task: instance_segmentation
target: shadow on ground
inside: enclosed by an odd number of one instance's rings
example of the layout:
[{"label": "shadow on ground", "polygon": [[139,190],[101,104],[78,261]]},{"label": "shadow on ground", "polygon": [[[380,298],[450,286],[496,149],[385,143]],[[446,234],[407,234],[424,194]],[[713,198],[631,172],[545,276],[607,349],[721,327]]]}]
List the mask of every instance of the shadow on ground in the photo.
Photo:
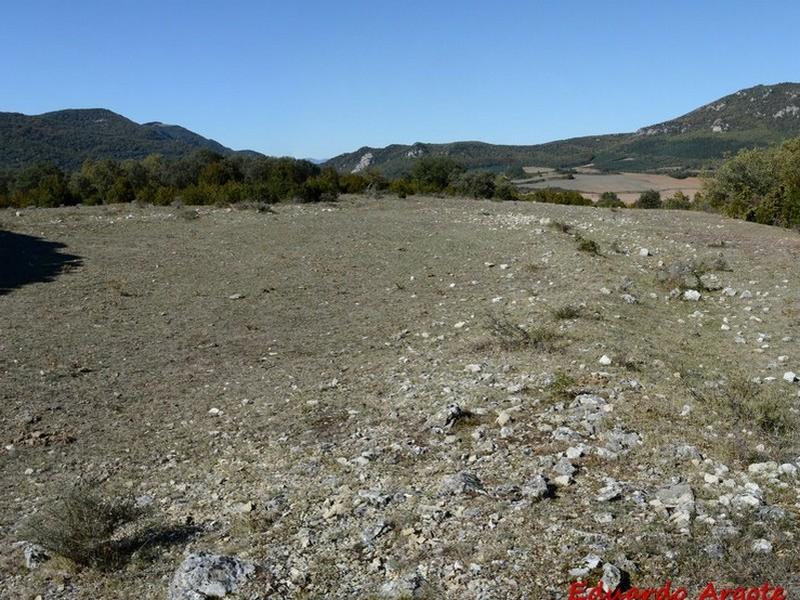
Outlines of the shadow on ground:
[{"label": "shadow on ground", "polygon": [[31,283],[52,281],[56,276],[66,270],[75,268],[83,264],[80,256],[60,253],[59,250],[66,247],[64,244],[22,234],[0,230],[0,295],[4,295],[15,289]]}]

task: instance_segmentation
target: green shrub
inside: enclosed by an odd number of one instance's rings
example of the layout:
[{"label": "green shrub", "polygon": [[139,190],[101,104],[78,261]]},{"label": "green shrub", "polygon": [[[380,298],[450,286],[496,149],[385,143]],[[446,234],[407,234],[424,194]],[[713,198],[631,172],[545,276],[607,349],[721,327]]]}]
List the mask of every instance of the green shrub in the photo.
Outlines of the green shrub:
[{"label": "green shrub", "polygon": [[554,396],[558,398],[565,399],[571,398],[573,394],[573,389],[576,384],[576,380],[563,371],[557,371],[554,376],[551,386]]},{"label": "green shrub", "polygon": [[363,193],[367,188],[370,182],[366,176],[356,173],[350,173],[339,176],[339,188],[340,192],[348,194],[356,194]]},{"label": "green shrub", "polygon": [[216,189],[208,185],[198,184],[182,189],[174,199],[186,205],[213,205],[216,201],[217,196]]},{"label": "green shrub", "polygon": [[577,246],[579,251],[588,253],[589,254],[597,256],[601,256],[600,246],[593,240],[576,235]]},{"label": "green shrub", "polygon": [[663,203],[663,208],[675,210],[687,210],[691,209],[691,200],[686,194],[681,191],[677,191]]},{"label": "green shrub", "polygon": [[592,201],[582,196],[579,192],[572,190],[563,190],[556,188],[545,188],[535,190],[525,195],[522,199],[531,201],[555,204],[583,206],[593,206]]},{"label": "green shrub", "polygon": [[492,198],[495,194],[495,177],[492,173],[484,172],[471,172],[461,174],[454,180],[451,186],[453,191],[459,195],[485,199]]},{"label": "green shrub", "polygon": [[642,193],[637,201],[635,202],[634,207],[642,209],[658,209],[662,207],[661,193],[655,190],[649,190]]},{"label": "green shrub", "polygon": [[114,202],[138,202],[170,205],[176,198],[187,204],[208,205],[251,200],[271,203],[288,200],[300,196],[312,201],[335,198],[340,190],[351,192],[363,191],[366,185],[383,185],[380,175],[375,173],[341,176],[331,169],[323,169],[306,161],[287,158],[243,157],[224,157],[205,150],[186,157],[168,161],[159,156],[149,156],[142,160],[113,161],[109,160],[85,161],[78,171],[68,174],[51,165],[33,165],[24,169],[0,174],[0,203],[9,206],[57,206],[63,204],[82,203],[91,205]]},{"label": "green shrub", "polygon": [[321,202],[331,202],[336,200],[339,192],[338,187],[338,181],[329,174],[327,175],[321,175],[310,178],[303,183],[298,192],[298,199],[304,202],[312,203]]},{"label": "green shrub", "polygon": [[399,197],[404,198],[409,195],[413,195],[417,192],[417,188],[414,182],[408,179],[397,179],[389,182],[388,190]]},{"label": "green shrub", "polygon": [[516,187],[506,178],[501,177],[496,180],[494,195],[498,200],[508,201],[519,200],[520,195]]},{"label": "green shrub", "polygon": [[624,208],[626,205],[621,201],[616,193],[612,192],[603,192],[598,200],[596,204],[597,207],[608,208]]},{"label": "green shrub", "polygon": [[419,191],[426,193],[438,193],[442,192],[450,186],[465,170],[463,166],[450,158],[442,156],[429,156],[418,159],[413,166],[411,173],[411,179],[416,182]]}]

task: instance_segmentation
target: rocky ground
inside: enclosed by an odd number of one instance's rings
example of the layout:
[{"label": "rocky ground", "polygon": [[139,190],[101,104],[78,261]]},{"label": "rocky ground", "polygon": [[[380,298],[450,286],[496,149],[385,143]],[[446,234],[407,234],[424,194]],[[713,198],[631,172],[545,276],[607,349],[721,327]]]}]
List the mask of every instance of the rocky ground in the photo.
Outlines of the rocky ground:
[{"label": "rocky ground", "polygon": [[[712,579],[720,587],[777,585],[800,594],[797,514],[800,507],[798,419],[800,356],[799,234],[700,213],[620,210],[425,198],[403,200],[350,197],[335,205],[277,206],[274,214],[232,209],[183,209],[122,206],[0,212],[0,289],[0,476],[0,598],[481,598],[564,598],[576,578],[613,587],[662,587],[667,579],[695,594]],[[54,550],[59,544],[31,524],[48,514],[64,529],[128,497],[144,514],[102,535],[116,556],[113,565],[69,560]],[[75,508],[83,494],[105,502]]]}]

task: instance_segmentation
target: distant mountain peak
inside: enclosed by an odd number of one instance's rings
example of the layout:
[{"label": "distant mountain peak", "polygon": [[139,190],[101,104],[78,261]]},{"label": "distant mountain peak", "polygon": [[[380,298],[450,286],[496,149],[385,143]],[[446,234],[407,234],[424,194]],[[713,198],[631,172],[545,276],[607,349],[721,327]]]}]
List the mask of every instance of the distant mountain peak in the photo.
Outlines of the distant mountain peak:
[{"label": "distant mountain peak", "polygon": [[641,128],[634,132],[574,138],[533,145],[498,145],[476,142],[394,144],[381,148],[363,147],[356,151],[331,158],[326,164],[342,172],[357,172],[368,167],[381,169],[386,175],[395,176],[409,171],[416,160],[427,155],[448,156],[465,164],[468,168],[500,171],[521,166],[572,167],[593,163],[601,170],[651,170],[668,172],[712,168],[726,156],[742,148],[769,145],[800,134],[800,83],[785,82],[771,85],[759,85],[738,91],[708,103],[682,116]]},{"label": "distant mountain peak", "polygon": [[150,154],[160,154],[167,158],[175,158],[187,155],[199,149],[207,149],[223,155],[233,154],[233,150],[178,125],[165,124],[157,121],[139,124],[106,108],[89,108],[85,109],[67,109],[36,115],[26,115],[19,113],[0,113],[0,169],[22,167],[37,162],[50,162],[63,168],[76,169],[87,159],[140,159]]},{"label": "distant mountain peak", "polygon": [[800,83],[782,83],[771,85],[760,85],[738,91],[702,106],[678,118],[639,129],[636,133],[640,135],[676,134],[695,132],[727,133],[759,128],[783,130],[800,133]]}]

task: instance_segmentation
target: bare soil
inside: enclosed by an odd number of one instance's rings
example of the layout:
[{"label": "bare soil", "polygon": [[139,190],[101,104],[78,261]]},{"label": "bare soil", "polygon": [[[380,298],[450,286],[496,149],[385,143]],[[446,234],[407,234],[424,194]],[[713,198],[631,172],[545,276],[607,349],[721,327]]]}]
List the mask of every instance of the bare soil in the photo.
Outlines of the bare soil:
[{"label": "bare soil", "polygon": [[555,172],[543,173],[543,181],[519,184],[522,189],[538,189],[552,187],[579,191],[592,200],[597,200],[603,192],[612,192],[617,193],[621,200],[627,204],[631,204],[637,200],[642,192],[649,190],[655,190],[660,192],[664,199],[680,191],[693,199],[702,186],[702,179],[697,177],[677,178],[661,174],[637,173],[626,172],[609,174],[585,172],[577,172],[572,179],[564,179],[556,176]]},{"label": "bare soil", "polygon": [[[406,582],[409,596],[445,598],[562,598],[589,553],[618,566],[640,588],[672,580],[696,591],[708,582],[772,576],[788,587],[796,583],[798,480],[787,474],[766,482],[747,470],[751,462],[795,463],[798,454],[793,435],[777,441],[704,398],[736,378],[755,379],[778,398],[781,415],[796,411],[798,385],[782,381],[784,371],[800,371],[799,237],[796,233],[695,212],[616,210],[452,199],[348,197],[333,205],[277,205],[275,214],[221,208],[181,209],[127,206],[0,211],[0,402],[0,598],[165,598],[170,576],[187,551],[203,549],[257,561],[261,573],[246,598],[394,598],[391,584]],[[109,495],[138,497],[165,527],[195,526],[193,535],[164,541],[111,573],[77,567],[55,557],[34,571],[26,569],[19,532],[27,519],[83,479]],[[720,257],[715,274],[734,294],[703,290],[700,302],[684,301],[656,277],[664,265]],[[544,327],[556,335],[553,347],[503,348],[487,326],[487,316],[500,313],[529,332]],[[680,480],[691,484],[696,501],[687,533],[651,504],[657,490]],[[578,470],[549,497],[533,502],[519,490],[538,473],[555,482],[554,464],[575,446],[582,452],[571,461]],[[779,521],[724,503],[749,481],[760,485],[759,506],[783,510]],[[707,548],[729,524],[740,533],[718,559],[709,558]],[[465,470],[478,478],[483,490],[453,490],[446,483]],[[762,537],[774,544],[763,572],[741,570],[765,562],[750,546]],[[599,243],[600,256],[579,251],[575,234]],[[447,426],[448,406],[456,404],[472,416]],[[622,492],[610,502],[596,499],[611,478]]]}]

